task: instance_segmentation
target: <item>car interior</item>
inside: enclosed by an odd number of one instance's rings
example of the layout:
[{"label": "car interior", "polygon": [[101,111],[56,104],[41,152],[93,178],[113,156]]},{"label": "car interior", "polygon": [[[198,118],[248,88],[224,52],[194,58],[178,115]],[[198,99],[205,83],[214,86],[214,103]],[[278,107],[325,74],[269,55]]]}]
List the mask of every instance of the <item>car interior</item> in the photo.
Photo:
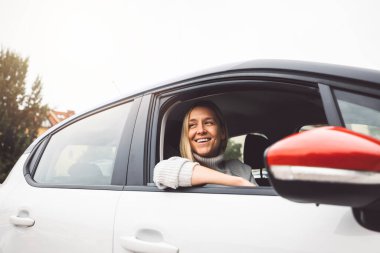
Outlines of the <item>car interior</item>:
[{"label": "car interior", "polygon": [[[227,123],[229,141],[233,145],[228,145],[226,152],[231,153],[229,148],[235,147],[234,151],[231,158],[238,158],[243,162],[251,166],[254,177],[259,186],[269,186],[270,184],[265,172],[264,157],[264,152],[270,145],[287,136],[314,126],[326,125],[327,121],[318,89],[303,87],[295,90],[273,89],[251,89],[229,90],[216,93],[206,92],[201,95],[194,93],[193,97],[188,95],[185,100],[178,97],[172,100],[177,102],[171,104],[163,117],[162,124],[161,136],[163,136],[162,150],[160,154],[160,159],[167,159],[173,156],[180,156],[179,145],[182,121],[185,114],[189,107],[194,103],[201,100],[207,100],[213,102],[220,108]],[[236,144],[237,144],[241,151],[236,153]]]}]

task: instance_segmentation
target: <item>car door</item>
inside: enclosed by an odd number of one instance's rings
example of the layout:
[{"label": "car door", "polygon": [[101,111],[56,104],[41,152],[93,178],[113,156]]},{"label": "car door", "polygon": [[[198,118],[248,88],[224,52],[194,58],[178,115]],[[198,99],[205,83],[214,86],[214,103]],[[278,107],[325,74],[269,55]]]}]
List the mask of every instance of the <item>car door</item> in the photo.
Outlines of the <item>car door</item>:
[{"label": "car door", "polygon": [[126,175],[126,164],[131,133],[139,102],[131,100],[120,104],[106,106],[69,122],[57,130],[46,136],[34,149],[31,154],[23,155],[2,187],[2,203],[0,207],[0,252],[4,253],[33,252],[39,253],[46,252],[112,252],[114,216],[116,207]]},{"label": "car door", "polygon": [[[133,159],[129,161],[127,185],[121,195],[115,218],[114,253],[133,252],[275,252],[356,252],[360,251],[377,252],[380,240],[380,234],[363,227],[356,222],[351,209],[346,207],[312,204],[302,204],[288,201],[278,196],[272,187],[247,188],[212,186],[185,188],[174,190],[158,190],[149,178],[149,171],[152,172],[154,165],[148,161],[155,161],[163,146],[161,141],[156,144],[155,138],[163,138],[162,130],[166,117],[158,115],[161,107],[168,109],[167,103],[163,102],[161,106],[149,107],[150,104],[159,104],[156,94],[144,96],[137,124],[151,126],[152,129],[135,130],[131,151],[135,154]],[[333,98],[329,86],[315,84],[314,89],[323,96],[323,105],[329,121],[339,120],[337,109],[329,99]],[[198,90],[193,96],[211,98],[209,90],[222,91],[215,85],[205,84],[208,90],[205,94]],[[301,115],[312,114],[307,111]],[[260,90],[264,89],[260,82]],[[320,92],[321,87],[327,88]],[[280,112],[284,108],[277,108]],[[163,94],[159,90],[157,94]],[[276,97],[278,101],[282,97]]]}]

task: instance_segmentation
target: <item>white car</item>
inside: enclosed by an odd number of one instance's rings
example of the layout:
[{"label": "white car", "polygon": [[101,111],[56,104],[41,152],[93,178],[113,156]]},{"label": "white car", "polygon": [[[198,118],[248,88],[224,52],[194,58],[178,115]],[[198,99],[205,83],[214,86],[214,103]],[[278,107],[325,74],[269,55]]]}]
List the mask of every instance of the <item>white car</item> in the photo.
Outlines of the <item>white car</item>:
[{"label": "white car", "polygon": [[[26,150],[0,188],[0,253],[61,253],[192,252],[260,252],[351,253],[379,251],[380,239],[380,72],[340,66],[288,61],[253,61],[207,71],[111,102],[68,120],[54,127],[39,138]],[[213,185],[166,190],[159,190],[153,183],[153,168],[158,161],[177,155],[183,114],[190,105],[199,100],[210,100],[220,108],[226,118],[232,147],[230,155],[251,165],[260,187],[228,187]]]}]

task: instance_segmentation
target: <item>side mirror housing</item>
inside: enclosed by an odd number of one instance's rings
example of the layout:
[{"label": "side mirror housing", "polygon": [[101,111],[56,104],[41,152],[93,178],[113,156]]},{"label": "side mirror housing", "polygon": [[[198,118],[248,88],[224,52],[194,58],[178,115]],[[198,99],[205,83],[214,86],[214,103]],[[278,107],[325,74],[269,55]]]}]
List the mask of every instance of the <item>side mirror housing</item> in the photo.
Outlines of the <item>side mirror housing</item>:
[{"label": "side mirror housing", "polygon": [[271,182],[276,191],[283,197],[296,202],[315,203],[350,206],[356,208],[375,208],[380,210],[380,141],[376,139],[357,133],[341,127],[323,127],[316,129],[292,135],[274,144],[266,150],[265,158]]}]

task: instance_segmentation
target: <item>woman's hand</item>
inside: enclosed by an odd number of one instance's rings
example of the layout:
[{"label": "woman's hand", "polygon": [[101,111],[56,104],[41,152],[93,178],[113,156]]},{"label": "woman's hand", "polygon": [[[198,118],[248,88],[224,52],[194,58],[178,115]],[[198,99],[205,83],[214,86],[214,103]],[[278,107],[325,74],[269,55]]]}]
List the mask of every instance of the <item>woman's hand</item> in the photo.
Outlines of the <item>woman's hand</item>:
[{"label": "woman's hand", "polygon": [[243,178],[234,176],[232,176],[230,177],[235,177],[236,179],[236,184],[235,182],[234,186],[247,186],[253,187],[257,186],[247,180]]},{"label": "woman's hand", "polygon": [[226,174],[217,171],[200,165],[196,165],[193,169],[192,177],[191,179],[191,183],[194,187],[195,185],[210,184],[216,184],[230,186],[244,186],[255,187],[255,185],[243,178]]}]

